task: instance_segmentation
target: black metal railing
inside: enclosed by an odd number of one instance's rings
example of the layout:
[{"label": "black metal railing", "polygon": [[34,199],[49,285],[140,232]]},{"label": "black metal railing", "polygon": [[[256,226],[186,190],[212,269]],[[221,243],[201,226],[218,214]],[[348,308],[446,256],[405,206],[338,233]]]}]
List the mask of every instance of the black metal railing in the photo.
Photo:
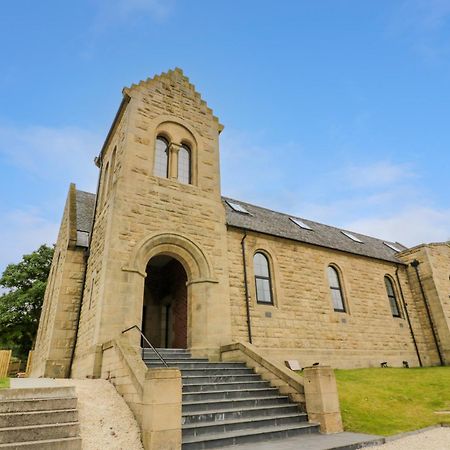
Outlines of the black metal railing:
[{"label": "black metal railing", "polygon": [[122,331],[122,335],[123,334],[133,329],[137,329],[141,336],[142,340],[142,359],[144,359],[144,349],[145,351],[144,343],[148,344],[149,348],[151,348],[156,354],[165,367],[169,367],[164,359],[161,355],[145,336],[142,331],[137,325],[134,325]]}]

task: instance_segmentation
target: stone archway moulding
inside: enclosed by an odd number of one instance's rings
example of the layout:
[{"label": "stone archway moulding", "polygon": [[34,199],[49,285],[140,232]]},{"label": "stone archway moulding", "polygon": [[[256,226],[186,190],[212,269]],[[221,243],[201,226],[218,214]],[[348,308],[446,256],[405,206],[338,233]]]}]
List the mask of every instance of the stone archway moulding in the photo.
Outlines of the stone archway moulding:
[{"label": "stone archway moulding", "polygon": [[186,271],[188,278],[188,284],[192,284],[202,282],[216,282],[211,265],[203,251],[191,240],[179,234],[165,233],[144,238],[137,244],[131,253],[128,266],[121,268],[125,271],[139,273],[141,276],[146,277],[146,269],[148,261],[153,257],[157,255],[164,254],[174,257],[180,261]]}]

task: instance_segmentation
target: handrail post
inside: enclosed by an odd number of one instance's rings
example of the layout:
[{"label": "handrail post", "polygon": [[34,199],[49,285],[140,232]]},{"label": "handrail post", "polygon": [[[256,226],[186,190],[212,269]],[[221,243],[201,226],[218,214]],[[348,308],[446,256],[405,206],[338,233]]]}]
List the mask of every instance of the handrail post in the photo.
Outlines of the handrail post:
[{"label": "handrail post", "polygon": [[[161,355],[145,336],[142,331],[137,325],[134,325],[122,331],[122,335],[123,334],[135,328],[138,330],[141,336],[144,340],[149,346],[156,354],[160,360],[164,365],[167,369],[169,367],[164,359]],[[142,344],[142,359],[144,359],[144,347]]]}]

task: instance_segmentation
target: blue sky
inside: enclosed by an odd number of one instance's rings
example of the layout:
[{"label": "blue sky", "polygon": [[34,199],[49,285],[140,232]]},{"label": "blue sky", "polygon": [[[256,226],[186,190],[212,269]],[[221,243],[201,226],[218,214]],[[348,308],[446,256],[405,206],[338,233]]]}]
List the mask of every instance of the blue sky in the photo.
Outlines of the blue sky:
[{"label": "blue sky", "polygon": [[222,194],[318,221],[410,245],[450,239],[449,163],[450,133],[450,0],[366,1],[296,1],[80,0],[76,2],[18,0],[3,5],[0,20],[1,63],[0,78],[0,270],[44,242],[55,243],[69,182],[76,182],[79,189],[94,191],[98,172],[93,164],[119,104],[123,87],[176,66],[181,67],[226,127],[221,136]]}]

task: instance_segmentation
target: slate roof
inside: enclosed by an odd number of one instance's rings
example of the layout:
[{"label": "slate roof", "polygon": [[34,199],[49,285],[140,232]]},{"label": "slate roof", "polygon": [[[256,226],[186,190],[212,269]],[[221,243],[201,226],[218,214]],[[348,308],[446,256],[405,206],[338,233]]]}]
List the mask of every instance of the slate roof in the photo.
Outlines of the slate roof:
[{"label": "slate roof", "polygon": [[[395,257],[396,252],[384,244],[385,241],[358,233],[349,231],[364,243],[355,242],[343,234],[342,231],[348,231],[298,217],[291,216],[230,198],[222,197],[226,212],[226,221],[228,226],[249,230],[301,242],[387,261],[403,264],[401,260]],[[77,223],[77,234],[86,235],[91,232],[95,205],[95,194],[77,190],[76,195]],[[227,201],[243,206],[250,214],[236,212],[230,207]],[[303,229],[291,221],[290,217],[299,219],[313,230]],[[401,250],[406,250],[406,247],[398,243],[393,244]],[[86,246],[81,240],[77,245]]]},{"label": "slate roof", "polygon": [[[288,215],[240,201],[222,197],[226,212],[227,225],[230,226],[262,233],[337,250],[402,264],[404,263],[395,257],[396,252],[384,244],[385,241],[354,232],[333,227],[298,217]],[[250,214],[236,212],[230,207],[227,201],[243,206]],[[313,230],[303,229],[291,221],[290,217],[299,219]],[[364,243],[355,242],[341,232],[348,231]],[[408,248],[396,242],[394,246],[400,250],[405,250]]]},{"label": "slate roof", "polygon": [[77,245],[84,247],[88,246],[90,231],[91,233],[94,216],[95,203],[96,195],[85,191],[76,190],[76,216],[77,238]]}]

